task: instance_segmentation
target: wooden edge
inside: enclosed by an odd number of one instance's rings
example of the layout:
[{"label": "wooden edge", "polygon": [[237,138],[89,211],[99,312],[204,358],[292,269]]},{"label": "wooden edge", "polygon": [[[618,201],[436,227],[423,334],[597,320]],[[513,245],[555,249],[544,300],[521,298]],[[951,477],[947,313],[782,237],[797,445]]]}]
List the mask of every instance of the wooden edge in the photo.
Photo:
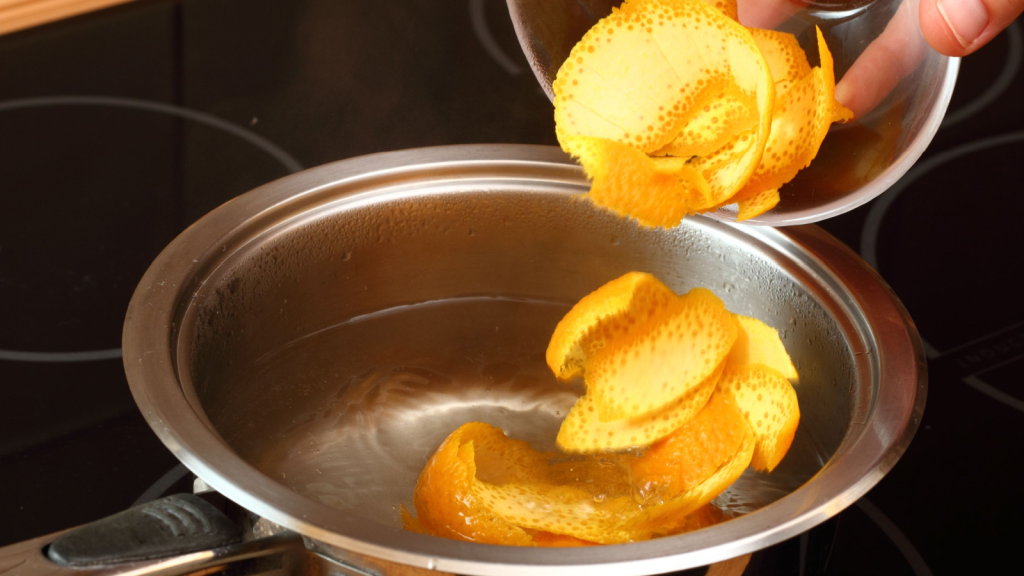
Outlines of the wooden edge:
[{"label": "wooden edge", "polygon": [[132,0],[0,0],[0,34],[6,34],[93,11],[128,2]]}]

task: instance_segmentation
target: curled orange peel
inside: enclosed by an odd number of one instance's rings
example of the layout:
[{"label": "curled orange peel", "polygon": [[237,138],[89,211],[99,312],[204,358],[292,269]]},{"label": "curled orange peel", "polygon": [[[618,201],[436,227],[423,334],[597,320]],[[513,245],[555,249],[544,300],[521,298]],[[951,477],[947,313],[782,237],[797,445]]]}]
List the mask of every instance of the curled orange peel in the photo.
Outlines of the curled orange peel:
[{"label": "curled orange peel", "polygon": [[746,419],[756,440],[756,445],[751,464],[756,469],[770,472],[780,463],[791,445],[799,422],[800,414],[796,393],[788,380],[778,371],[760,364],[728,366],[718,386],[718,391],[732,400]]},{"label": "curled orange peel", "polygon": [[728,353],[736,337],[737,329],[733,315],[726,310],[723,302],[707,289],[695,288],[686,294],[670,300],[644,317],[625,316],[604,322],[601,329],[608,335],[606,345],[587,361],[585,379],[588,395],[592,397],[598,416],[604,422],[645,416],[665,408],[694,389],[711,376]]},{"label": "curled orange peel", "polygon": [[493,430],[489,425],[478,423],[468,423],[459,428],[448,437],[431,458],[418,479],[414,494],[414,504],[418,514],[415,526],[432,535],[459,540],[493,544],[528,546],[533,544],[531,537],[520,527],[494,517],[473,490],[476,480],[476,466],[473,439],[493,436]]},{"label": "curled orange peel", "polygon": [[737,338],[727,358],[727,362],[733,366],[740,366],[752,364],[762,364],[779,372],[792,383],[798,383],[799,376],[791,358],[785,348],[778,331],[765,323],[757,319],[736,314],[735,318],[739,329]]},{"label": "curled orange peel", "polygon": [[643,416],[603,422],[599,418],[592,399],[589,395],[581,396],[562,422],[557,438],[557,447],[568,453],[601,453],[648,446],[672,433],[687,422],[703,408],[719,381],[724,363],[701,383],[660,410]]},{"label": "curled orange peel", "polygon": [[[753,442],[745,422],[728,400],[720,400],[701,411],[723,412],[715,409],[724,403],[731,411],[731,424],[741,426],[743,436],[726,449],[720,449],[720,465],[704,468],[691,486],[674,494],[645,502],[636,498],[629,477],[630,465],[636,461],[636,456],[620,455],[615,461],[601,463],[595,458],[558,463],[532,464],[520,473],[485,480],[480,472],[469,490],[493,520],[520,527],[532,538],[531,545],[543,545],[595,543],[622,543],[648,539],[653,536],[696,528],[708,520],[691,517],[733,481],[749,464]],[[506,450],[493,445],[487,450],[495,450],[492,461],[515,457],[516,447]],[[713,421],[721,423],[722,417],[700,419],[701,424]],[[517,463],[503,463],[497,467],[518,468]],[[512,445],[518,441],[505,438],[499,441]],[[477,446],[476,455],[480,458],[485,451]],[[565,469],[579,470],[577,474],[566,474]],[[477,470],[482,470],[488,466],[481,463]],[[547,538],[548,533],[562,538]],[[538,539],[537,532],[545,534]]]},{"label": "curled orange peel", "polygon": [[[680,296],[649,274],[632,272],[608,283],[580,301],[561,321],[548,347],[548,365],[563,379],[584,374],[588,389],[565,418],[557,440],[563,454],[543,453],[485,423],[466,423],[448,437],[422,471],[413,497],[418,516],[401,507],[403,525],[411,531],[474,542],[527,546],[578,546],[630,542],[697,529],[724,520],[724,514],[707,505],[750,467],[770,471],[779,464],[791,445],[800,418],[796,395],[790,383],[799,377],[777,331],[759,320],[729,313],[713,294],[700,288]],[[602,416],[598,398],[603,389],[611,416]],[[652,386],[665,373],[672,373],[673,385]],[[678,385],[694,374],[704,374],[694,385]],[[614,367],[626,377],[606,377]]]},{"label": "curled orange peel", "polygon": [[741,206],[743,219],[753,218],[774,207],[772,193],[762,194],[777,189],[794,178],[798,171],[808,166],[815,156],[833,121],[847,119],[853,115],[834,100],[835,83],[832,58],[820,29],[817,29],[817,41],[821,65],[805,72],[806,59],[798,59],[799,47],[794,39],[783,33],[760,31],[754,37],[762,44],[773,73],[782,77],[780,91],[776,99],[770,134],[759,166],[740,192],[733,198],[738,202],[759,197],[759,201]]},{"label": "curled orange peel", "polygon": [[653,314],[676,297],[675,293],[650,273],[630,272],[603,285],[577,302],[556,326],[546,351],[546,363],[558,379],[567,380],[583,374],[587,359],[607,344],[608,330],[602,328],[603,324],[625,317],[641,317]]},{"label": "curled orange peel", "polygon": [[713,395],[704,407],[690,420],[670,434],[651,446],[642,456],[632,463],[631,468],[640,493],[645,500],[665,501],[695,488],[705,481],[736,454],[751,434],[746,420],[729,396],[718,393]]},{"label": "curled orange peel", "polygon": [[592,183],[587,197],[595,203],[621,216],[629,216],[648,226],[674,227],[687,215],[694,212],[707,203],[710,193],[707,184],[698,171],[682,162],[663,161],[648,156],[631,146],[607,139],[581,136],[563,137],[563,146],[570,154],[579,159]]},{"label": "curled orange peel", "polygon": [[[675,227],[688,214],[703,212],[740,202],[738,220],[752,219],[774,208],[780,200],[777,190],[813,159],[832,122],[848,122],[853,114],[834,100],[833,60],[819,29],[817,33],[820,65],[812,69],[794,36],[782,32],[744,28],[738,24],[735,0],[629,0],[591,28],[571,53],[554,80],[556,134],[563,149],[577,157],[594,184],[588,199],[621,215],[634,217],[645,226]],[[644,156],[676,160],[652,164],[644,161]]]},{"label": "curled orange peel", "polygon": [[759,192],[752,197],[737,201],[738,209],[736,219],[738,223],[758,216],[767,212],[776,206],[780,200],[780,195],[778,189],[772,189]]},{"label": "curled orange peel", "polygon": [[[653,218],[649,212],[637,218],[646,225],[672,226],[693,209],[707,210],[734,194],[756,168],[769,130],[775,91],[768,65],[750,33],[727,15],[701,0],[629,0],[595,25],[575,47],[554,81],[556,133],[564,149],[577,157],[596,184],[600,170],[592,164],[608,157],[581,153],[576,137],[589,137],[618,142],[646,154],[671,151],[707,154],[752,126],[754,142],[729,162],[702,166],[681,175],[688,189],[708,189],[712,201],[680,205],[662,218]],[[610,197],[627,199],[611,209],[636,216],[629,199],[638,199],[638,192],[620,191]],[[735,111],[736,102],[756,106],[754,114]],[[632,177],[613,182],[617,185],[634,184],[643,179]],[[603,206],[605,196],[590,194],[593,201]],[[690,194],[676,195],[680,203]]]}]

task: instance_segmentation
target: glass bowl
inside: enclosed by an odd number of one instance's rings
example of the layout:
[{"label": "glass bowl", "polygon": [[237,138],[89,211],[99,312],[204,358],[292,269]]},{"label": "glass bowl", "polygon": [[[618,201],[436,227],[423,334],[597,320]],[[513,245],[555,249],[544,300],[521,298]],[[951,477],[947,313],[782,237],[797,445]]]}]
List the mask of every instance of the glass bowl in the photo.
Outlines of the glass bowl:
[{"label": "glass bowl", "polygon": [[[739,11],[742,24],[794,33],[807,52],[812,66],[817,64],[814,28],[820,27],[834,57],[837,82],[841,82],[862,54],[866,55],[854,73],[861,78],[872,78],[871,86],[861,83],[851,87],[861,95],[876,92],[887,96],[867,99],[881,101],[849,124],[834,124],[811,165],[780,189],[781,201],[773,210],[743,223],[758,225],[783,226],[812,223],[845,213],[880,195],[905,174],[926,149],[939,128],[951,98],[960,60],[939,54],[928,45],[921,34],[917,0],[818,0],[797,9],[798,0],[740,0]],[[507,0],[518,38],[534,72],[549,98],[553,98],[550,86],[559,67],[584,32],[621,2],[609,0]],[[706,216],[729,222],[735,221],[736,205],[725,207]]]}]

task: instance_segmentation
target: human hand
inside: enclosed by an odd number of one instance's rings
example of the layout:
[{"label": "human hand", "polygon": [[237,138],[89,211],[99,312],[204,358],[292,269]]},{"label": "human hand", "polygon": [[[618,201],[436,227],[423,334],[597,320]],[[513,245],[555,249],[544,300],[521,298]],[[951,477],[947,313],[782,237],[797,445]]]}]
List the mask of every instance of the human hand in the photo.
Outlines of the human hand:
[{"label": "human hand", "polygon": [[[878,105],[902,79],[909,75],[925,57],[927,45],[948,56],[965,56],[984,46],[1024,11],[1024,0],[904,0],[882,33],[865,49],[836,86],[835,98],[860,117]],[[773,29],[808,4],[807,0],[738,0],[740,22],[747,26]]]}]

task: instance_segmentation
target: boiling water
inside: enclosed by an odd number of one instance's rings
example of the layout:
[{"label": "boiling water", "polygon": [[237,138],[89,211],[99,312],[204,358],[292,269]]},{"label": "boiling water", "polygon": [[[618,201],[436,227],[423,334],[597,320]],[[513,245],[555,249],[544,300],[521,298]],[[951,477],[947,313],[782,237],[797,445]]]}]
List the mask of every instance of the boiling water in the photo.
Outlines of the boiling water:
[{"label": "boiling water", "polygon": [[[261,398],[236,398],[236,407],[257,402],[270,408],[267,419],[253,418],[243,426],[228,426],[241,431],[226,440],[261,471],[297,492],[319,502],[367,520],[400,526],[398,504],[410,505],[417,476],[445,437],[465,422],[480,421],[499,427],[511,437],[528,441],[536,450],[552,451],[559,424],[583,390],[582,385],[558,383],[545,365],[544,351],[556,323],[571,308],[569,303],[503,298],[477,297],[439,301],[400,307],[360,317],[304,337],[261,357],[237,376],[249,390],[262,390]],[[729,514],[748,512],[778,500],[808,480],[823,464],[808,435],[801,429],[787,458],[770,476],[749,471],[715,502]],[[275,419],[269,414],[289,414],[287,420]],[[237,414],[254,414],[247,408]],[[231,413],[218,416],[230,421]]]}]

